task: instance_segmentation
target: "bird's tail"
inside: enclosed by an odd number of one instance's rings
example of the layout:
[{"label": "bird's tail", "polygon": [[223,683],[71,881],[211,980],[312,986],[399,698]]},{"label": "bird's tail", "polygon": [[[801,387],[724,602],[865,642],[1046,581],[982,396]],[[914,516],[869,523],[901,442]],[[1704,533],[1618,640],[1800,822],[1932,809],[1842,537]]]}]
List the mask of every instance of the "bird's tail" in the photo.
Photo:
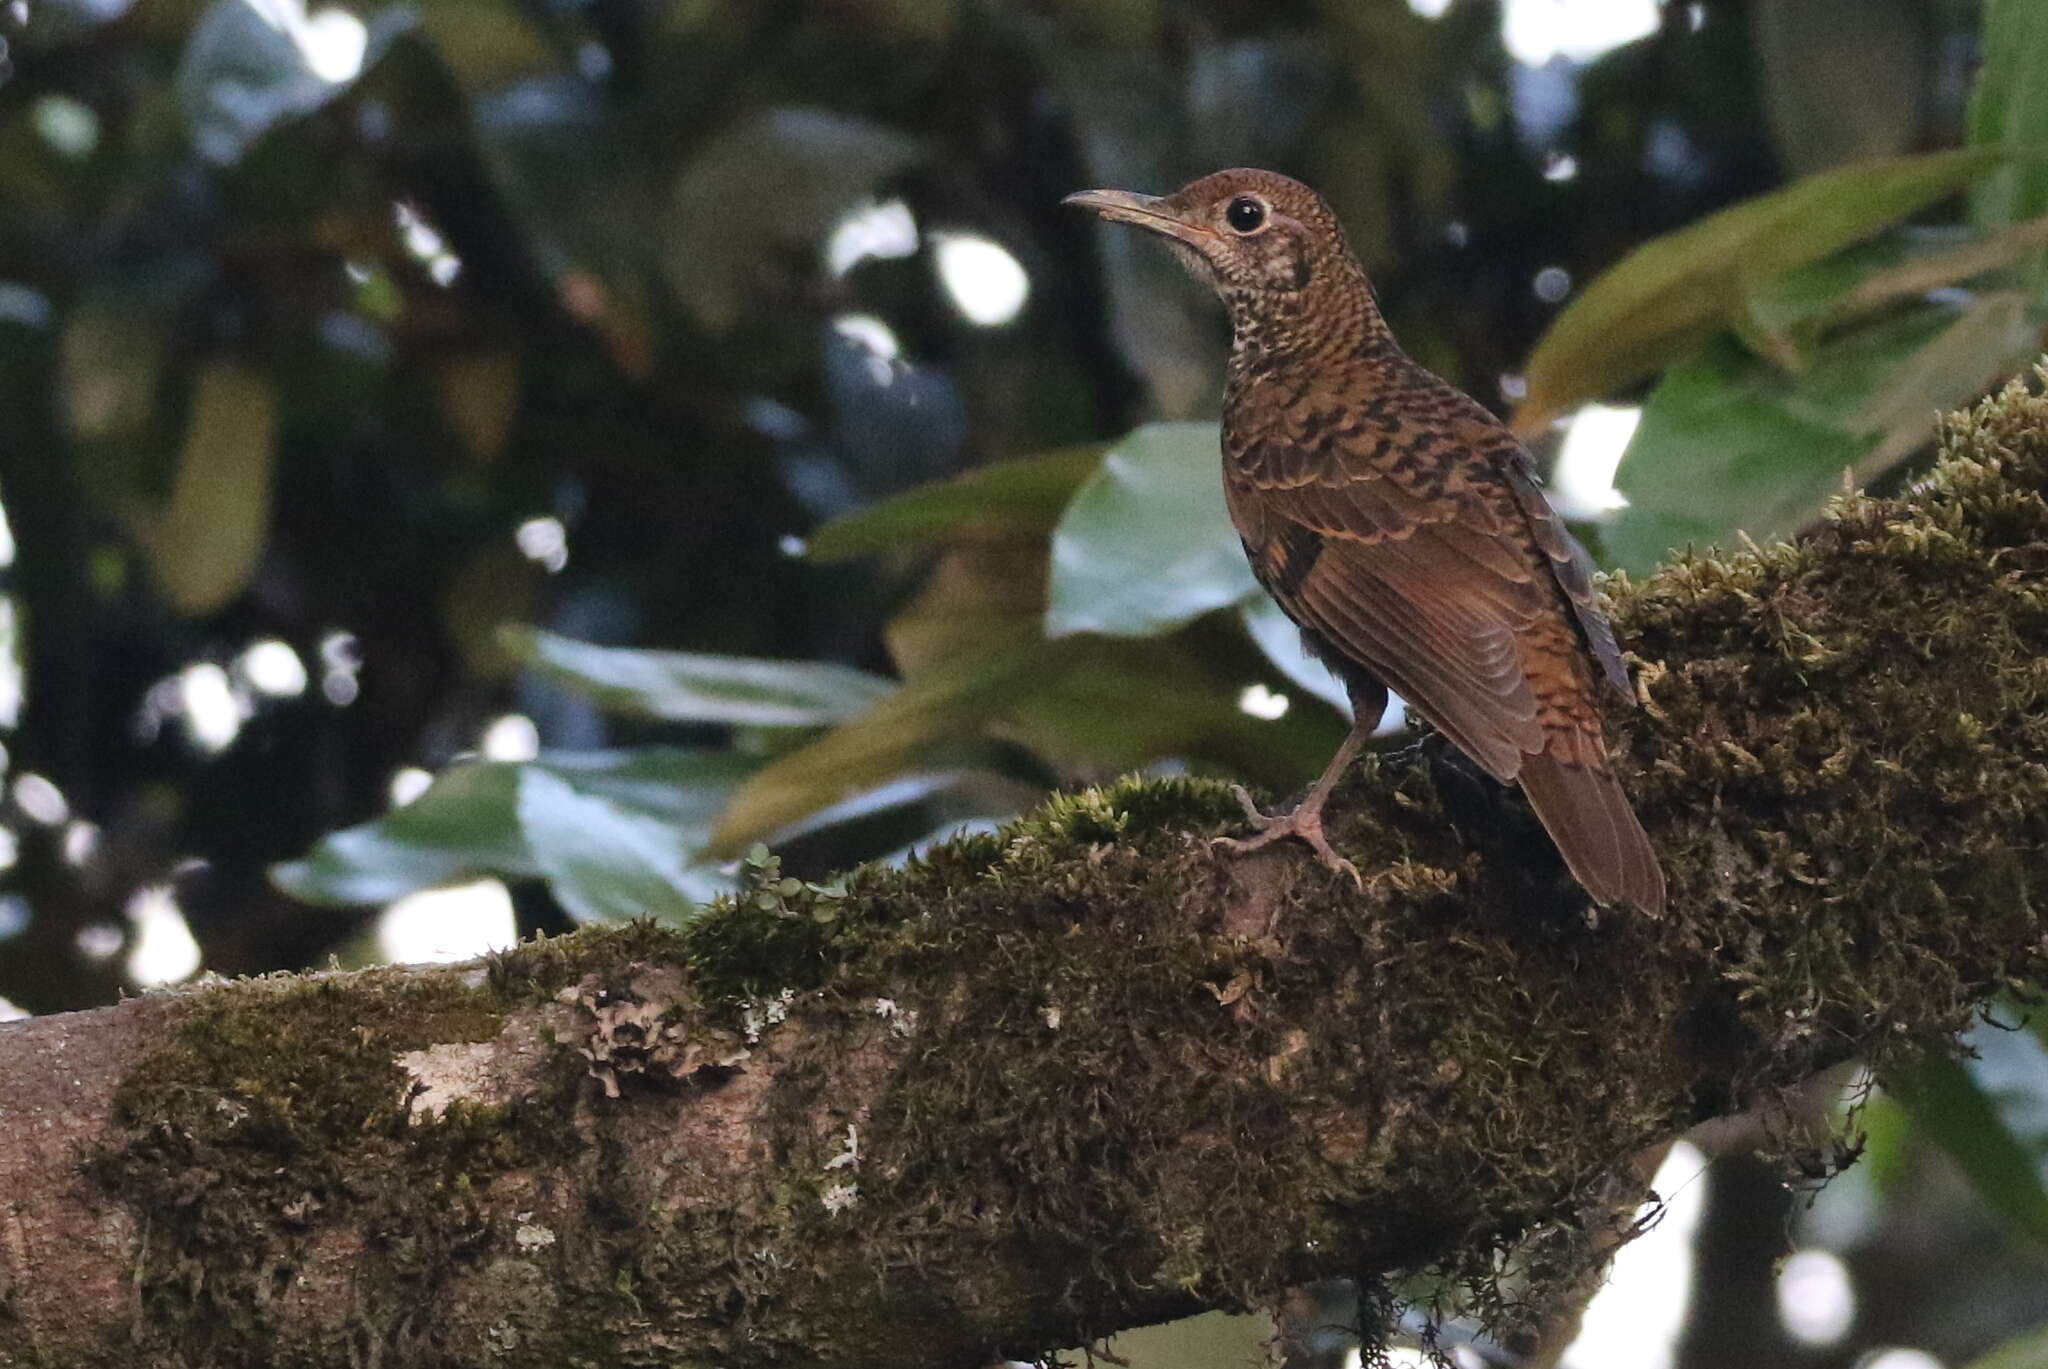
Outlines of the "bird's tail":
[{"label": "bird's tail", "polygon": [[1518,778],[1534,811],[1555,842],[1573,876],[1601,902],[1630,905],[1654,917],[1662,914],[1666,900],[1666,881],[1657,856],[1618,781],[1605,765],[1560,761],[1548,753],[1526,756]]}]

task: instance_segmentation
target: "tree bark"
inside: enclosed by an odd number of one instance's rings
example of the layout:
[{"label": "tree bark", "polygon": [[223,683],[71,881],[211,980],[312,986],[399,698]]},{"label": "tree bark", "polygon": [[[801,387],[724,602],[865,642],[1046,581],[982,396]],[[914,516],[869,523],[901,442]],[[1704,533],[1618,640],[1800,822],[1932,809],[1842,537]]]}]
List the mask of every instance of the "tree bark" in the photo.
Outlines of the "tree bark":
[{"label": "tree bark", "polygon": [[34,1365],[983,1365],[1211,1306],[1250,1306],[1313,1279],[1437,1270],[1449,1294],[1502,1325],[1579,1285],[1639,1187],[1630,1158],[1706,1117],[1769,1104],[1826,1065],[1859,1056],[1882,1071],[1964,1028],[1984,995],[2043,970],[2043,926],[2033,907],[2048,806],[2048,405],[2015,391],[1950,425],[1940,473],[1901,500],[1852,498],[1794,546],[1683,562],[1614,595],[1623,635],[1641,657],[1639,710],[1615,722],[1625,775],[1670,872],[1673,911],[1660,921],[1588,909],[1520,802],[1471,779],[1431,744],[1367,760],[1338,796],[1334,837],[1367,876],[1362,891],[1289,850],[1229,863],[1208,849],[1236,808],[1212,781],[1136,781],[1062,797],[999,834],[957,840],[905,869],[856,871],[842,898],[755,871],[749,892],[684,928],[601,926],[469,966],[271,978],[191,989],[0,1029],[0,1363]]}]

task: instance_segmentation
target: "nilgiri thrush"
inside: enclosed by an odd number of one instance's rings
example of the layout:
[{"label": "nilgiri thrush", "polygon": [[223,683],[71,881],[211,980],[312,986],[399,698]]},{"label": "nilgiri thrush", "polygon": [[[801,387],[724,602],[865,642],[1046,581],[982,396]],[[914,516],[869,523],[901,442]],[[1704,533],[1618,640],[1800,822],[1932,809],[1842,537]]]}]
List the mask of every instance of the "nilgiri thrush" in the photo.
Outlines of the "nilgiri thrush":
[{"label": "nilgiri thrush", "polygon": [[1257,580],[1301,629],[1305,644],[1344,680],[1354,706],[1354,727],[1303,801],[1283,817],[1264,816],[1239,792],[1258,835],[1223,844],[1242,853],[1290,836],[1305,840],[1328,866],[1358,877],[1323,834],[1323,807],[1336,781],[1380,722],[1389,688],[1501,784],[1518,782],[1573,874],[1596,899],[1661,913],[1667,892],[1659,861],[1613,772],[1603,733],[1599,696],[1633,702],[1626,669],[1591,580],[1591,565],[1542,492],[1526,450],[1483,406],[1411,360],[1398,347],[1332,211],[1312,189],[1276,173],[1241,168],[1208,175],[1163,198],[1103,189],[1069,195],[1065,202],[1161,235],[1224,302],[1234,328],[1221,425],[1226,504]]}]

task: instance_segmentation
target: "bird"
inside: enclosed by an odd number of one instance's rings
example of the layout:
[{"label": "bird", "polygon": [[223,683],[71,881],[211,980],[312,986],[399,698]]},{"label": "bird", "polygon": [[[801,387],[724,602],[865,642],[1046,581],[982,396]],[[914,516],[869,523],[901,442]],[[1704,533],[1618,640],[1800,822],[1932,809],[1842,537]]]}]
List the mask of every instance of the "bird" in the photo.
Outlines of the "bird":
[{"label": "bird", "polygon": [[1332,208],[1309,186],[1273,171],[1239,168],[1212,173],[1162,197],[1112,189],[1074,192],[1062,202],[1160,236],[1220,298],[1233,325],[1220,430],[1226,505],[1257,581],[1302,632],[1304,644],[1342,679],[1353,703],[1354,725],[1325,770],[1291,812],[1268,816],[1236,789],[1255,836],[1218,839],[1228,852],[1243,854],[1291,837],[1306,842],[1326,866],[1359,881],[1357,869],[1328,843],[1322,812],[1333,788],[1379,723],[1391,689],[1465,756],[1503,785],[1518,783],[1573,876],[1597,901],[1661,915],[1667,886],[1657,855],[1614,771],[1603,726],[1602,701],[1633,705],[1631,682],[1584,553],[1544,494],[1527,449],[1483,405],[1408,357],[1397,344]]}]

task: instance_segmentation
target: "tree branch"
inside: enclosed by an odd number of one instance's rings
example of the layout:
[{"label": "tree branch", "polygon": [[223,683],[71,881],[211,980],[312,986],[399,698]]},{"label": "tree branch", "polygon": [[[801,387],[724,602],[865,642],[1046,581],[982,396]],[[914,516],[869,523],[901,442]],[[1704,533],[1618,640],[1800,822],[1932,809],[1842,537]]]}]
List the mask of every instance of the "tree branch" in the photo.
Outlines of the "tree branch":
[{"label": "tree branch", "polygon": [[[2016,391],[1951,425],[1941,473],[1904,500],[1850,499],[1798,545],[1680,564],[1616,594],[1619,624],[1642,658],[1642,708],[1617,724],[1632,788],[1672,876],[1669,917],[1591,916],[1516,800],[1485,791],[1426,746],[1368,761],[1340,797],[1339,843],[1368,875],[1363,893],[1290,852],[1225,864],[1205,844],[1234,808],[1209,781],[1134,782],[1060,798],[1000,834],[957,840],[907,869],[857,871],[843,899],[761,878],[683,932],[617,925],[526,946],[481,966],[272,978],[156,996],[0,1032],[0,1362],[45,1365],[893,1364],[963,1369],[1214,1305],[1245,1305],[1311,1279],[1435,1267],[1487,1309],[1573,1285],[1609,1237],[1597,1216],[1640,1189],[1629,1158],[1704,1118],[1760,1104],[1845,1057],[1885,1068],[1965,1027],[1983,995],[2043,968],[2043,928],[2031,905],[2048,819],[2048,405]],[[1495,1255],[1510,1249],[1523,1273],[1503,1282]]]}]

